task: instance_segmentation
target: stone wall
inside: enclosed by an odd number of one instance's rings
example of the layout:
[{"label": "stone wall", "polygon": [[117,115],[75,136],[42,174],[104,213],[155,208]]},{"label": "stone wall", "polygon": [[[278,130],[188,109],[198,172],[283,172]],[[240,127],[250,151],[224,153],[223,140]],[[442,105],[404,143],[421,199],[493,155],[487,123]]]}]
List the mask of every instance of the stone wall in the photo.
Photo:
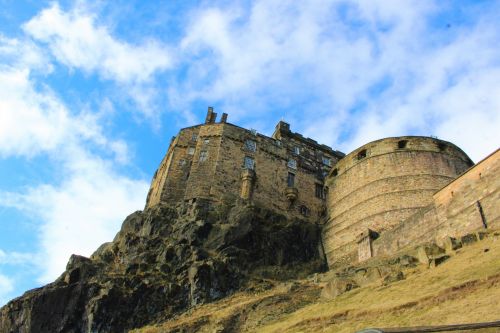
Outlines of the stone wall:
[{"label": "stone wall", "polygon": [[451,143],[427,137],[399,137],[384,139],[372,142],[357,149],[338,162],[330,173],[326,184],[329,188],[329,194],[327,199],[328,219],[323,231],[323,239],[329,265],[347,263],[355,257],[358,250],[356,239],[365,230],[370,229],[381,234],[393,228],[432,202],[434,193],[447,184],[473,164],[463,151]]},{"label": "stone wall", "polygon": [[409,246],[420,243],[435,241],[440,244],[448,237],[459,237],[472,232],[486,228],[498,228],[500,224],[500,149],[486,158],[434,194],[432,203],[412,216],[392,230],[384,234],[372,244],[373,256],[390,255]]},{"label": "stone wall", "polygon": [[281,122],[277,125],[275,133],[270,137],[234,125],[226,122],[216,123],[212,112],[205,124],[182,129],[179,134],[172,142],[166,155],[153,179],[146,207],[150,207],[162,202],[175,202],[200,198],[220,202],[223,198],[240,196],[244,199],[253,201],[264,207],[274,209],[286,215],[297,216],[315,223],[324,215],[326,193],[323,188],[325,176],[334,164],[341,158],[343,154],[292,131],[287,123]]},{"label": "stone wall", "polygon": [[437,235],[438,239],[445,236],[456,236],[484,227],[495,228],[500,226],[500,150],[497,150],[461,176],[439,191],[434,196],[434,202],[439,220],[447,228],[442,228]]}]

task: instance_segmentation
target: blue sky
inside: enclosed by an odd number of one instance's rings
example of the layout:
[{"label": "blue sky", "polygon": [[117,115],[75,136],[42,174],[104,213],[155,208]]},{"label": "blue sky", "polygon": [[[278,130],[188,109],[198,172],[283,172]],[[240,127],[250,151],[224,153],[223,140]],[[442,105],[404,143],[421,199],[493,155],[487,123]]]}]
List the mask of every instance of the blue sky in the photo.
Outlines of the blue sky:
[{"label": "blue sky", "polygon": [[499,147],[500,139],[500,1],[423,1],[419,0],[325,1],[56,1],[0,0],[0,305],[30,288],[37,287],[58,277],[72,253],[89,256],[101,243],[111,240],[128,214],[143,207],[150,180],[166,150],[171,137],[182,127],[202,122],[208,106],[229,114],[229,121],[269,135],[280,118],[289,121],[293,129],[345,153],[376,138],[401,135],[431,135],[457,143],[475,162]]}]

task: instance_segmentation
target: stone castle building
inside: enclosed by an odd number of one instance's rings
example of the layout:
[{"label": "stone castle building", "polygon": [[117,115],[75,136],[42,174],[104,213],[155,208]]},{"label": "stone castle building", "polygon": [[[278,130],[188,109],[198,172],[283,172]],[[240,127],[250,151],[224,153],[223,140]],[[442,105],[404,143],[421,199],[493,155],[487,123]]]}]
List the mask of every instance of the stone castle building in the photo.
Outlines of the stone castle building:
[{"label": "stone castle building", "polygon": [[408,246],[427,241],[443,242],[449,237],[456,237],[475,230],[499,225],[500,220],[499,195],[500,150],[495,152],[475,166],[468,156],[454,144],[434,138],[413,136],[381,139],[367,144],[346,155],[290,130],[290,124],[280,121],[271,137],[228,123],[225,113],[217,123],[217,114],[209,107],[205,123],[183,129],[174,137],[166,154],[153,178],[146,205],[151,207],[161,202],[174,203],[181,201],[219,204],[229,197],[237,197],[281,213],[291,218],[302,218],[305,222],[322,224],[323,248],[329,266],[365,260],[373,256],[391,254]]},{"label": "stone castle building", "polygon": [[246,200],[250,200],[264,207],[279,211],[289,216],[299,216],[304,219],[313,222],[325,214],[325,199],[324,180],[331,168],[344,154],[291,131],[288,123],[279,122],[273,135],[269,137],[234,125],[227,122],[227,114],[223,114],[219,122],[215,122],[217,115],[210,107],[204,124],[181,129],[179,133],[172,141],[167,153],[153,179],[146,206],[149,207],[161,202],[195,201],[201,199],[219,203],[226,196],[238,196]]}]

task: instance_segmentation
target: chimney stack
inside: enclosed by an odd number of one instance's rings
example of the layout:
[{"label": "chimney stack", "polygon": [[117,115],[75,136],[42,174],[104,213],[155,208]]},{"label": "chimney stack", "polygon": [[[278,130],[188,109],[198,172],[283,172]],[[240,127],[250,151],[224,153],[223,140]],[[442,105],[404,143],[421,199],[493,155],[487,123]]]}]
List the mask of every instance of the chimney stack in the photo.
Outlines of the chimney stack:
[{"label": "chimney stack", "polygon": [[207,115],[206,117],[205,124],[215,123],[217,115],[217,113],[213,112],[213,107],[208,107]]}]

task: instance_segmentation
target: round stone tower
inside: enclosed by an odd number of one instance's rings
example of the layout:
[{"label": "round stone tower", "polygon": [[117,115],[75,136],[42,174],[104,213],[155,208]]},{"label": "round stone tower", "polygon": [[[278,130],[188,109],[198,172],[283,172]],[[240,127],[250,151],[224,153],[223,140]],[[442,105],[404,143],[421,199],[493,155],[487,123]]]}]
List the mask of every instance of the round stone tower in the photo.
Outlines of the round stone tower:
[{"label": "round stone tower", "polygon": [[382,139],[367,144],[353,151],[338,162],[329,173],[326,183],[329,189],[327,201],[328,220],[323,232],[324,244],[329,266],[348,261],[355,261],[357,257],[357,236],[364,234],[376,235],[391,229],[422,208],[431,204],[433,194],[474,164],[463,151],[452,143],[428,137],[418,137],[408,136]]}]

